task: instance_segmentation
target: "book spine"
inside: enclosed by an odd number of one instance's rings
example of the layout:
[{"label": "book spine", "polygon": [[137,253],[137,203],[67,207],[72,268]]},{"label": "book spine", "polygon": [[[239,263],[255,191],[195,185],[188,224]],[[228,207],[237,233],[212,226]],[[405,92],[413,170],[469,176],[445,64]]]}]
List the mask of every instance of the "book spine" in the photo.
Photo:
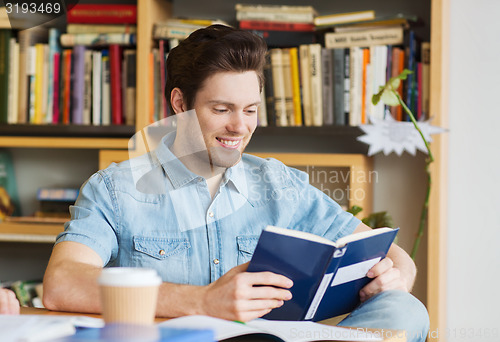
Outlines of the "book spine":
[{"label": "book spine", "polygon": [[[414,97],[414,84],[416,73],[416,53],[417,45],[415,33],[413,30],[407,30],[407,41],[405,45],[406,67],[408,70],[413,71],[407,77],[406,83],[406,87],[404,95],[405,101],[409,109],[414,113],[416,112]],[[404,117],[405,121],[410,121],[409,116],[405,113]]]},{"label": "book spine", "polygon": [[247,20],[241,20],[239,23],[239,28],[249,30],[259,30],[282,31],[297,31],[314,32],[315,27],[314,24],[307,23],[289,22],[277,22],[269,21]]},{"label": "book spine", "polygon": [[77,4],[67,12],[67,23],[99,24],[137,24],[137,5],[111,4]]},{"label": "book spine", "polygon": [[276,126],[275,104],[274,101],[274,91],[273,84],[272,71],[271,56],[268,51],[265,58],[264,73],[265,81],[264,90],[265,88],[266,103],[265,101],[267,116],[267,126]]},{"label": "book spine", "polygon": [[309,45],[310,53],[310,63],[311,85],[311,93],[312,115],[312,126],[323,126],[323,117],[322,78],[321,53],[321,45],[317,44]]},{"label": "book spine", "polygon": [[97,126],[101,124],[101,109],[102,93],[101,89],[102,81],[102,55],[101,51],[93,51],[93,57],[92,94],[92,124]]},{"label": "book spine", "polygon": [[[60,51],[59,40],[60,35],[60,31],[56,28],[50,28],[49,31],[49,69],[48,73],[49,77],[53,77],[55,73],[54,64],[54,55]],[[54,82],[50,79],[48,90],[47,115],[47,123],[53,123],[54,101]]]},{"label": "book spine", "polygon": [[287,122],[287,126],[294,126],[295,123],[293,97],[292,74],[291,70],[290,53],[289,48],[285,49],[282,49],[282,63],[285,95],[285,99]]},{"label": "book spine", "polygon": [[102,125],[110,125],[111,123],[112,108],[111,105],[111,84],[110,67],[110,63],[109,50],[102,50],[102,74],[101,78],[102,86],[101,84],[102,92],[102,104],[101,121]]},{"label": "book spine", "polygon": [[428,119],[430,110],[430,100],[429,102],[430,96],[430,42],[423,42],[421,45],[421,51],[422,73],[422,83],[421,100],[422,112],[421,119]]},{"label": "book spine", "polygon": [[325,34],[325,47],[330,49],[335,48],[360,47],[366,47],[374,45],[382,45],[395,44],[393,45],[403,44],[404,38],[404,31],[402,27],[393,27],[389,28],[371,30],[350,32],[330,32]]},{"label": "book spine", "polygon": [[358,126],[361,121],[361,98],[362,76],[362,49],[358,47],[355,47],[350,49],[350,102],[349,125],[352,126]]},{"label": "book spine", "polygon": [[85,24],[68,24],[66,32],[69,34],[95,33],[102,34],[113,33],[117,33],[128,34],[137,33],[137,27],[134,25],[107,25],[103,24],[101,25],[97,24],[93,25]]},{"label": "book spine", "polygon": [[271,49],[271,59],[273,79],[274,97],[275,102],[276,122],[276,126],[288,126],[288,121],[286,107],[286,98],[284,80],[283,60],[282,53],[282,49]]},{"label": "book spine", "polygon": [[416,119],[419,120],[422,118],[422,63],[418,61],[417,66],[417,98],[416,96],[417,102]]},{"label": "book spine", "polygon": [[110,71],[111,91],[111,95],[112,123],[118,125],[123,124],[122,91],[121,93],[121,70],[122,52],[120,46],[116,45],[111,45],[109,54],[110,56]]},{"label": "book spine", "polygon": [[85,78],[85,47],[78,45],[73,50],[73,74],[71,94],[72,107],[71,122],[73,124],[79,125],[83,124],[83,117]]},{"label": "book spine", "polygon": [[72,63],[72,57],[73,51],[69,49],[64,51],[65,68],[64,73],[64,88],[63,99],[62,124],[69,124],[71,121],[70,115],[71,101],[70,95],[71,85]]},{"label": "book spine", "polygon": [[261,103],[259,107],[258,108],[258,126],[261,127],[266,127],[268,126],[267,115],[266,94],[266,89],[264,84],[260,93]]},{"label": "book spine", "polygon": [[83,108],[83,125],[91,125],[92,96],[92,56],[93,52],[90,50],[86,50],[84,56],[84,85]]},{"label": "book spine", "polygon": [[44,44],[39,43],[35,45],[36,50],[35,83],[35,89],[34,118],[32,123],[37,124],[43,124],[44,108],[43,96],[44,86],[44,65],[45,49]]},{"label": "book spine", "polygon": [[[126,79],[125,86],[126,103],[125,122],[126,125],[135,125],[136,105],[136,50],[126,50],[124,58],[126,62],[127,67],[125,71],[125,75]],[[164,95],[160,97],[164,99]],[[166,106],[166,101],[163,101],[165,104]],[[166,107],[163,108],[166,109]]]},{"label": "book spine", "polygon": [[15,38],[11,38],[10,43],[9,70],[9,77],[8,110],[8,116],[7,121],[9,124],[13,124],[17,123],[18,102],[19,64],[19,44],[17,43]]},{"label": "book spine", "polygon": [[155,101],[154,96],[155,96],[154,87],[154,62],[155,64],[154,54],[152,50],[149,54],[148,62],[149,84],[148,83],[149,88],[149,93],[148,91],[149,99],[149,109],[148,107],[149,116],[148,114],[150,124],[155,122],[155,110],[154,105]]},{"label": "book spine", "polygon": [[370,10],[368,11],[362,11],[336,14],[320,16],[315,17],[314,22],[315,26],[325,26],[338,24],[345,23],[362,21],[367,20],[371,20],[375,19],[375,11]]},{"label": "book spine", "polygon": [[100,34],[84,33],[82,34],[62,34],[60,38],[61,45],[67,47],[72,47],[78,45],[97,47],[112,45],[136,45],[136,34],[114,33],[104,34]]},{"label": "book spine", "polygon": [[10,40],[12,36],[12,31],[8,29],[0,29],[0,95],[0,123],[8,123],[8,105],[9,73]]},{"label": "book spine", "polygon": [[344,52],[344,125],[350,125],[349,116],[350,116],[351,104],[350,94],[351,82],[351,62],[350,49],[345,47]]},{"label": "book spine", "polygon": [[302,86],[303,115],[304,123],[305,126],[312,126],[311,88],[310,61],[310,53],[308,45],[300,45],[299,48],[300,62],[300,66]]},{"label": "book spine", "polygon": [[292,81],[293,106],[294,114],[294,121],[293,126],[302,126],[302,112],[300,82],[300,72],[298,54],[298,48],[294,47],[289,49],[290,55],[290,61]]},{"label": "book spine", "polygon": [[288,13],[280,11],[272,11],[268,12],[260,11],[244,10],[246,11],[236,11],[236,20],[239,21],[247,20],[258,21],[265,21],[282,22],[286,23],[288,22],[301,23],[312,24],[314,20],[314,14],[305,12],[303,13]]},{"label": "book spine", "polygon": [[333,49],[333,72],[334,102],[333,100],[334,108],[334,121],[335,125],[345,125],[344,102],[344,55],[345,57],[344,49]]},{"label": "book spine", "polygon": [[361,124],[367,124],[367,117],[369,113],[368,107],[370,107],[371,99],[371,86],[372,88],[371,79],[370,51],[369,47],[362,49],[362,74],[361,93],[362,91],[361,100]]},{"label": "book spine", "polygon": [[52,120],[52,124],[58,124],[60,119],[60,105],[59,107],[60,99],[60,84],[61,62],[60,64],[61,58],[61,52],[55,52],[53,58],[54,71],[53,78],[53,97]]},{"label": "book spine", "polygon": [[328,49],[322,49],[321,52],[322,74],[322,78],[323,84],[322,88],[323,112],[323,125],[334,125],[334,101],[333,78],[333,71],[332,50]]},{"label": "book spine", "polygon": [[193,32],[198,29],[204,26],[200,26],[195,28],[191,27],[182,27],[162,25],[155,25],[153,33],[153,37],[156,39],[165,39],[176,38],[181,40],[185,39]]}]

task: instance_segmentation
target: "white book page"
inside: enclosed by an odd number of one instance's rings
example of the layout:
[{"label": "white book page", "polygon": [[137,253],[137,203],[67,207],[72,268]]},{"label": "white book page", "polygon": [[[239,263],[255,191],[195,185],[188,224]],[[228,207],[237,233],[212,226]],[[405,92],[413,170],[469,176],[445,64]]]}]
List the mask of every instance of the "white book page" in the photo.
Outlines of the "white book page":
[{"label": "white book page", "polygon": [[363,330],[351,329],[326,325],[312,322],[302,321],[274,321],[259,319],[243,324],[206,316],[186,316],[159,323],[160,327],[188,328],[195,329],[213,329],[215,333],[215,339],[220,341],[232,337],[255,333],[267,333],[278,337],[285,341],[294,342],[318,341],[323,340],[348,341],[381,341],[382,339],[371,334],[367,333]]},{"label": "white book page", "polygon": [[0,322],[1,342],[26,342],[49,341],[61,337],[73,335],[76,332],[74,324],[72,321],[72,316],[60,317],[54,316],[32,315],[0,315]]}]

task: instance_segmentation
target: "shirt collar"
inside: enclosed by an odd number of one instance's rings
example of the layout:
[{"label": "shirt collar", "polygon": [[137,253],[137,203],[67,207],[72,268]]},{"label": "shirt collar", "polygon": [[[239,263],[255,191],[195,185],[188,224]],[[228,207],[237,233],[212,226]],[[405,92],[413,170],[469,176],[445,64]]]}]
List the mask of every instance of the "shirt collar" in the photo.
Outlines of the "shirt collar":
[{"label": "shirt collar", "polygon": [[175,139],[176,133],[175,131],[167,134],[163,137],[155,152],[157,158],[171,182],[175,190],[201,177],[190,171],[173,153],[170,149]]}]

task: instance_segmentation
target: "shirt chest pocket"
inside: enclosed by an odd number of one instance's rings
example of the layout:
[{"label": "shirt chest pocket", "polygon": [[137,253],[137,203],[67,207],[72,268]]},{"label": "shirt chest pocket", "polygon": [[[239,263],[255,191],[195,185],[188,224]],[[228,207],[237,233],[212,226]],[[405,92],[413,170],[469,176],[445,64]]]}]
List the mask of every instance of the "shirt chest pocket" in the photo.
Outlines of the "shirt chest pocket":
[{"label": "shirt chest pocket", "polygon": [[238,255],[238,259],[237,261],[238,265],[245,263],[251,260],[251,258],[254,252],[260,236],[237,236]]},{"label": "shirt chest pocket", "polygon": [[157,270],[163,281],[182,284],[188,283],[191,265],[189,259],[189,252],[191,245],[188,239],[184,238],[168,238],[156,237],[134,236],[133,241],[133,262],[135,267],[149,267]]}]

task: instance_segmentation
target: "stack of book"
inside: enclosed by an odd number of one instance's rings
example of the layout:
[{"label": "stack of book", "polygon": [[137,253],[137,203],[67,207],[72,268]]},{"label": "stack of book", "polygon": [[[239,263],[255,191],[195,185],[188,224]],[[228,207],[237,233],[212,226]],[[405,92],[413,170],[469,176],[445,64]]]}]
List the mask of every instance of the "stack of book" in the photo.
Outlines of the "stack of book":
[{"label": "stack of book", "polygon": [[393,17],[376,18],[373,10],[352,13],[318,16],[314,18],[317,39],[320,43],[270,49],[265,70],[265,108],[261,112],[266,114],[265,118],[259,117],[259,125],[294,126],[309,126],[342,125],[356,126],[368,123],[370,118],[383,119],[388,112],[397,120],[408,120],[400,107],[385,108],[383,104],[373,105],[371,99],[390,78],[396,76],[405,68],[414,72],[399,88],[400,95],[420,120],[428,117],[429,103],[429,43],[420,43],[413,29],[418,19],[413,16],[398,15]]},{"label": "stack of book", "polygon": [[37,198],[39,202],[39,210],[35,213],[35,217],[65,218],[69,219],[69,206],[74,204],[79,194],[79,190],[72,188],[40,188],[37,193]]},{"label": "stack of book", "polygon": [[40,27],[19,31],[5,30],[0,31],[0,41],[1,51],[8,51],[9,81],[6,117],[0,120],[6,123],[101,125],[133,125],[135,121],[136,53],[135,49],[137,14],[137,5],[125,5],[77,4],[67,12],[67,33],[63,33],[57,28],[48,29]]},{"label": "stack of book", "polygon": [[315,30],[314,19],[317,14],[316,10],[311,6],[260,5],[256,5],[236,4],[235,7],[237,20],[241,29],[249,30],[264,38],[269,47],[290,47],[302,44],[311,44],[316,42],[315,37]]}]

